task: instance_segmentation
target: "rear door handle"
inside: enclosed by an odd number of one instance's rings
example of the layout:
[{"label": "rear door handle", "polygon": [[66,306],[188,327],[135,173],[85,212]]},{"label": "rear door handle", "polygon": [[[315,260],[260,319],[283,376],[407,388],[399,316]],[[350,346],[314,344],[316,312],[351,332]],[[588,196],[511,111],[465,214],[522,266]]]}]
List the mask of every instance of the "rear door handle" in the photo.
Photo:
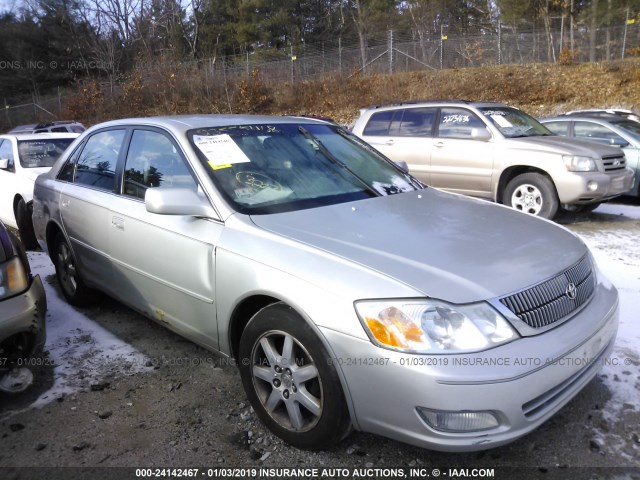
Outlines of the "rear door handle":
[{"label": "rear door handle", "polygon": [[395,143],[393,139],[390,139],[385,142],[385,145],[392,146],[390,145],[394,145],[394,143]]},{"label": "rear door handle", "polygon": [[116,216],[112,217],[112,226],[121,230],[124,230],[124,218],[120,217],[114,217]]},{"label": "rear door handle", "polygon": [[440,148],[444,147],[444,142],[440,141],[436,142],[434,144],[435,147]]}]

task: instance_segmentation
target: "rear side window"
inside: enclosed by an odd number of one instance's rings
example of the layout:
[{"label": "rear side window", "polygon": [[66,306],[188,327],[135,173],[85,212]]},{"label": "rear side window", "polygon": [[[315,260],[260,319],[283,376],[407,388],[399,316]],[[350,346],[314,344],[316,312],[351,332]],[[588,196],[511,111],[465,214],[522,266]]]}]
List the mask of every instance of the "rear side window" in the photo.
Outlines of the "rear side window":
[{"label": "rear side window", "polygon": [[170,138],[159,132],[147,130],[134,130],[127,156],[124,175],[124,194],[128,196],[143,199],[148,188],[161,187],[186,188],[197,190],[197,185],[179,152]]},{"label": "rear side window", "polygon": [[567,136],[568,134],[568,129],[570,122],[544,122],[544,126],[548,128],[552,133],[556,135]]},{"label": "rear side window", "polygon": [[370,119],[363,132],[363,135],[368,136],[384,136],[388,135],[391,121],[395,112],[396,111],[390,110],[388,111],[378,112],[372,115]]},{"label": "rear side window", "polygon": [[438,136],[444,138],[454,138],[469,139],[473,138],[473,129],[486,128],[484,123],[472,112],[468,110],[460,108],[442,108],[438,128]]},{"label": "rear side window", "polygon": [[97,133],[90,137],[86,143],[76,162],[76,171],[74,183],[86,185],[105,190],[112,191],[115,189],[115,170],[117,162],[122,146],[125,134],[125,130],[109,130]]}]

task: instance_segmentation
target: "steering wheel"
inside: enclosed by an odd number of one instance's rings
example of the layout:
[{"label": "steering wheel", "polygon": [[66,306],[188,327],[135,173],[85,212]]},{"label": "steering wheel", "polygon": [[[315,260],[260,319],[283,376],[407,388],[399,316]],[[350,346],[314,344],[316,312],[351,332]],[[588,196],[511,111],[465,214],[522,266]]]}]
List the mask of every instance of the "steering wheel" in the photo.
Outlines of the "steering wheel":
[{"label": "steering wheel", "polygon": [[277,190],[282,190],[283,186],[278,182],[270,177],[262,173],[250,171],[243,171],[236,173],[236,180],[242,185],[250,188],[254,190],[259,191],[269,188]]}]

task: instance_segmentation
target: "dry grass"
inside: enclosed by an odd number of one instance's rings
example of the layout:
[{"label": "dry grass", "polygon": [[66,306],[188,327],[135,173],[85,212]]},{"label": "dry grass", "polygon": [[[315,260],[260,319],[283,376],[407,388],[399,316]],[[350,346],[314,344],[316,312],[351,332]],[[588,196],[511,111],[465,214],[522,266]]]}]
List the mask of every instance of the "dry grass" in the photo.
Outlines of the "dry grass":
[{"label": "dry grass", "polygon": [[615,106],[636,109],[640,108],[640,59],[594,64],[574,64],[567,57],[561,65],[538,64],[522,66],[510,65],[438,71],[429,71],[367,76],[353,75],[347,78],[330,78],[323,81],[269,84],[256,69],[248,78],[235,81],[208,78],[205,72],[194,69],[159,65],[151,71],[134,71],[123,84],[115,98],[102,94],[92,81],[80,87],[75,98],[68,105],[68,116],[92,124],[106,119],[145,115],[192,113],[234,113],[311,114],[327,116],[348,124],[357,117],[359,108],[375,104],[424,99],[460,99],[498,101],[519,107],[536,116],[551,115],[578,108]]}]

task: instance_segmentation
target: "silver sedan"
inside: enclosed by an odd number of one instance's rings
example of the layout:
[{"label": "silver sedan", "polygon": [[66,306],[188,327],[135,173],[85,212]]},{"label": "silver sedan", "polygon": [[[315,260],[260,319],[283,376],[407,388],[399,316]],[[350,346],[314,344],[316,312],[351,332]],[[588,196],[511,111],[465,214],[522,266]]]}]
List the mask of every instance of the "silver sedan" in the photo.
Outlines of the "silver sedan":
[{"label": "silver sedan", "polygon": [[429,448],[454,451],[486,449],[515,440],[551,417],[594,377],[613,346],[618,322],[618,291],[599,272],[586,246],[575,236],[553,223],[500,206],[426,187],[357,138],[333,124],[308,118],[239,116],[184,116],[121,120],[98,125],[83,133],[48,173],[37,178],[34,194],[34,223],[37,239],[53,260],[63,295],[75,306],[91,302],[93,290],[101,290],[199,344],[237,361],[247,397],[263,422],[280,437],[297,447],[318,448],[334,444],[355,428]]}]

